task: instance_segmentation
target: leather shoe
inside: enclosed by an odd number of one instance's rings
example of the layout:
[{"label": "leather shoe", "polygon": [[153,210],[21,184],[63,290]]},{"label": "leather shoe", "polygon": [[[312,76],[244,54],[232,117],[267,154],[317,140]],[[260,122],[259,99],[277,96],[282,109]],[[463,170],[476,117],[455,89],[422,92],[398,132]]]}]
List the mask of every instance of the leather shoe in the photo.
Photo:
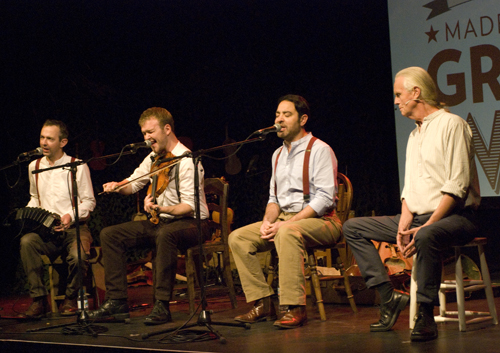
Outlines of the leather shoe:
[{"label": "leather shoe", "polygon": [[157,325],[166,323],[172,321],[171,314],[169,310],[164,304],[161,300],[157,300],[151,313],[147,316],[143,322],[146,325]]},{"label": "leather shoe", "polygon": [[392,296],[391,300],[381,305],[380,310],[380,318],[378,322],[370,325],[370,332],[378,332],[389,331],[393,326],[397,320],[401,311],[405,308],[407,304],[409,299],[409,295],[405,292],[394,290]]},{"label": "leather shoe", "polygon": [[258,300],[254,303],[254,307],[247,313],[236,317],[233,319],[240,322],[249,323],[253,323],[267,320],[268,321],[276,320],[277,316],[273,301],[270,296],[268,297],[262,298]]},{"label": "leather shoe", "polygon": [[20,315],[29,319],[40,319],[47,316],[47,313],[50,313],[50,308],[46,297],[41,297],[43,298],[35,298],[30,306],[26,312],[22,315]]},{"label": "leather shoe", "polygon": [[299,305],[288,309],[284,316],[279,320],[275,321],[274,325],[280,328],[284,328],[286,329],[299,327],[303,325],[307,322],[307,313],[305,305]]},{"label": "leather shoe", "polygon": [[435,322],[433,314],[433,305],[429,308],[423,308],[423,305],[421,304],[417,313],[416,318],[415,325],[410,337],[412,341],[427,341],[435,339],[438,337],[438,332],[437,325]]},{"label": "leather shoe", "polygon": [[129,307],[126,299],[115,300],[113,299],[107,299],[98,309],[94,310],[88,312],[88,316],[89,320],[93,320],[95,322],[105,322],[122,321],[130,317],[129,311]]},{"label": "leather shoe", "polygon": [[75,315],[78,310],[77,302],[77,298],[71,299],[70,299],[66,297],[64,301],[59,310],[60,315],[64,316],[68,316]]}]

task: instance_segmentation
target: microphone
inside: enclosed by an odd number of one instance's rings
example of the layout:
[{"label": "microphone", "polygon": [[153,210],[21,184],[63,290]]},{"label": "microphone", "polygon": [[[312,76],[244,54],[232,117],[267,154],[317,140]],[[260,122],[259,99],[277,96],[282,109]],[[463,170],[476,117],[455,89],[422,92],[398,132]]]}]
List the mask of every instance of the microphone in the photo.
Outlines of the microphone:
[{"label": "microphone", "polygon": [[147,148],[151,147],[152,143],[150,140],[145,140],[145,141],[137,143],[129,144],[124,147],[126,148],[130,148],[134,149],[141,148]]},{"label": "microphone", "polygon": [[35,155],[42,155],[43,153],[43,151],[41,147],[37,147],[37,148],[31,151],[26,152],[19,154],[18,158],[34,156]]},{"label": "microphone", "polygon": [[279,132],[281,129],[282,128],[280,124],[278,123],[277,123],[273,125],[273,126],[258,130],[254,132],[254,134],[263,135],[274,132]]},{"label": "microphone", "polygon": [[[409,100],[405,103],[404,104],[405,107],[409,102],[414,101],[420,102],[419,101],[421,100],[419,99],[411,99]],[[398,109],[398,107],[395,107],[394,110],[397,111]]]},{"label": "microphone", "polygon": [[404,105],[406,106],[409,102],[413,101],[417,101],[417,102],[421,100],[418,99],[411,99],[407,101]]}]

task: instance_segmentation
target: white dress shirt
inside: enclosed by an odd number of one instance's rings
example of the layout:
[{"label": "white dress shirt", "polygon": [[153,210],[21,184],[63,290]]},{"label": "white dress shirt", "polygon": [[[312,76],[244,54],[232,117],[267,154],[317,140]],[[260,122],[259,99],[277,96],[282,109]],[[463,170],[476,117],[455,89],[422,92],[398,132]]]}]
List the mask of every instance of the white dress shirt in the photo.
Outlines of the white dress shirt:
[{"label": "white dress shirt", "polygon": [[466,121],[460,117],[441,109],[424,118],[422,125],[411,132],[407,145],[405,169],[405,182],[401,197],[405,200],[410,211],[415,214],[422,214],[431,213],[435,211],[445,193],[453,195],[465,201],[461,207],[468,206],[478,208],[480,201],[480,192],[472,142],[472,132]]},{"label": "white dress shirt", "polygon": [[[36,159],[29,164],[29,169],[30,193],[31,197],[27,207],[39,207],[62,216],[69,213],[72,223],[75,219],[74,209],[72,203],[72,178],[69,168],[59,168],[38,173],[38,182],[36,180],[36,175],[32,173],[36,165]],[[86,219],[94,209],[96,204],[89,169],[86,163],[78,166],[76,175],[78,194],[78,208],[80,220]],[[71,157],[64,153],[64,155],[54,163],[54,166],[60,166],[71,162]],[[52,167],[47,158],[42,156],[38,170]],[[37,190],[37,183],[38,183],[38,193]]]}]

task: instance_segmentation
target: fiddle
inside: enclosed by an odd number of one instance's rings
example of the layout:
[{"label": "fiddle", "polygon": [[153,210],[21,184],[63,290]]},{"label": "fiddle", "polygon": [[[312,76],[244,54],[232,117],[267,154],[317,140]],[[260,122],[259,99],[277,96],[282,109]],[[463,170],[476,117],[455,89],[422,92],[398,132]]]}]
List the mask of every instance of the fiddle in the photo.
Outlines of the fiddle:
[{"label": "fiddle", "polygon": [[[147,193],[152,196],[152,202],[156,204],[156,197],[160,195],[164,192],[167,187],[169,183],[169,173],[172,166],[176,163],[172,160],[165,162],[161,162],[161,160],[166,159],[172,158],[175,156],[170,152],[166,153],[168,154],[157,155],[151,167],[150,173],[152,173],[152,183],[149,185]],[[151,209],[149,213],[151,216],[150,221],[154,224],[158,224],[159,220],[156,209]]]},{"label": "fiddle", "polygon": [[[122,189],[126,187],[128,185],[136,181],[150,176],[156,173],[160,172],[164,169],[169,168],[169,169],[175,165],[181,162],[180,158],[179,160],[161,163],[161,167],[159,167],[156,169],[134,179],[125,182],[125,180],[119,183],[114,183],[117,185],[111,190],[105,190],[99,193],[98,194],[98,195],[107,194],[113,192],[118,192]],[[170,156],[174,157],[173,155]]]}]

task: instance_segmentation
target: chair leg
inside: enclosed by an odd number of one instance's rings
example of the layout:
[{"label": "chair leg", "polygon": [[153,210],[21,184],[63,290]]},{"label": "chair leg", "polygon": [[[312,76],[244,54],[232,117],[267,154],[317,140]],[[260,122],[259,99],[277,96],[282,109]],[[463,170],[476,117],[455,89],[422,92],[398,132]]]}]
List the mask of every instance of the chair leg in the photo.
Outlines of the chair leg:
[{"label": "chair leg", "polygon": [[349,276],[346,273],[344,264],[348,263],[347,262],[347,253],[346,249],[337,249],[339,256],[337,261],[342,277],[343,275],[344,281],[344,285],[347,297],[349,301],[351,308],[354,313],[358,312],[350,284]]},{"label": "chair leg", "polygon": [[229,255],[228,253],[224,251],[223,254],[223,264],[224,268],[223,271],[224,279],[229,291],[229,295],[231,303],[233,309],[237,307],[236,293],[235,292],[234,285],[231,268],[230,263]]},{"label": "chair leg", "polygon": [[54,285],[54,265],[51,261],[46,255],[42,255],[41,257],[44,264],[49,266],[48,267],[49,287],[51,310],[52,313],[57,313],[58,311],[56,300],[56,291]]},{"label": "chair leg", "polygon": [[[441,283],[440,289],[438,293],[439,303],[439,316],[444,318],[445,317],[447,316],[446,297],[446,288]],[[444,278],[444,268],[443,266],[442,273],[442,278]]]},{"label": "chair leg", "polygon": [[478,247],[481,269],[483,282],[485,286],[485,292],[487,299],[490,314],[492,318],[494,324],[497,325],[498,323],[498,318],[495,305],[494,298],[491,281],[484,251],[483,245],[479,244]]},{"label": "chair leg", "polygon": [[308,255],[308,262],[310,267],[311,273],[311,280],[316,298],[316,301],[320,315],[321,320],[324,321],[326,320],[326,316],[319,280],[317,272],[315,255],[312,249]]},{"label": "chair leg", "polygon": [[53,313],[57,313],[58,311],[57,304],[55,299],[56,295],[56,292],[54,286],[54,281],[53,277],[54,275],[54,271],[53,264],[49,264],[48,270],[49,276],[50,295],[51,307],[51,312]]},{"label": "chair leg", "polygon": [[410,329],[414,328],[415,321],[414,320],[417,310],[417,300],[416,296],[417,291],[416,274],[417,269],[416,268],[416,255],[414,255],[413,258],[413,264],[411,274],[410,295],[410,304],[409,321],[409,325]]},{"label": "chair leg", "polygon": [[463,272],[461,258],[461,254],[460,247],[455,247],[455,271],[456,289],[457,307],[459,323],[459,331],[466,331],[465,301],[464,287],[463,278]]}]

